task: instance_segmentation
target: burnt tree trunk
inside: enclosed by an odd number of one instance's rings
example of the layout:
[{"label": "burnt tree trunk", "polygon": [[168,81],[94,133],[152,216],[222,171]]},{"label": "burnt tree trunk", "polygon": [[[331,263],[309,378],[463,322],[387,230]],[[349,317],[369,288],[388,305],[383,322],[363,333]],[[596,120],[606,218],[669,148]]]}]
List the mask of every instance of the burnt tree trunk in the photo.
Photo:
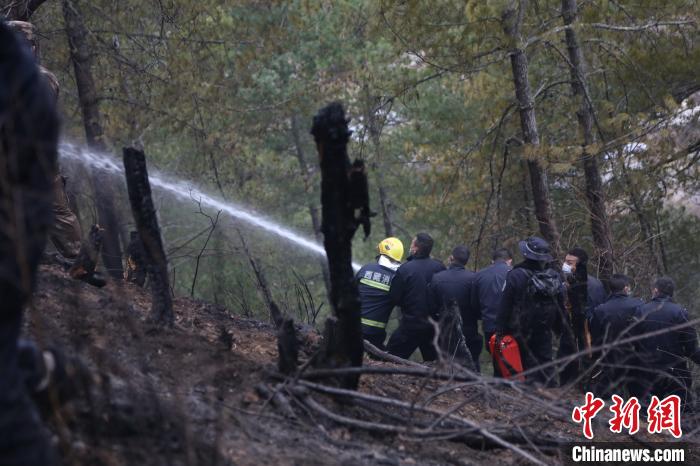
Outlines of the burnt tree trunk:
[{"label": "burnt tree trunk", "polygon": [[[307,162],[306,155],[303,149],[298,122],[296,116],[292,116],[291,121],[291,132],[295,147],[295,152],[305,185],[305,190],[309,193],[313,188],[313,174],[312,169]],[[309,214],[311,219],[314,235],[317,241],[321,242],[323,238],[321,230],[321,225],[317,207],[311,200],[308,205]],[[330,295],[330,275],[327,262],[325,258],[321,257],[319,261],[327,294]]]},{"label": "burnt tree trunk", "polygon": [[123,148],[123,159],[128,192],[132,211],[148,269],[149,280],[152,292],[152,298],[151,319],[159,325],[172,326],[174,322],[172,299],[170,292],[167,261],[156,213],[152,198],[145,157],[144,153],[133,148]]},{"label": "burnt tree trunk", "polygon": [[[107,148],[105,143],[99,110],[97,93],[92,73],[92,61],[90,48],[87,39],[87,32],[79,10],[77,1],[64,0],[62,4],[71,61],[73,65],[78,95],[79,104],[83,119],[87,143],[92,150],[105,152]],[[113,201],[113,195],[110,182],[105,173],[95,169],[92,173],[92,181],[95,194],[99,223],[104,229],[104,241],[102,251],[103,264],[110,275],[116,279],[123,278],[122,253],[119,237],[119,224]]]},{"label": "burnt tree trunk", "polygon": [[[324,236],[324,245],[328,260],[331,284],[330,299],[337,321],[333,342],[327,342],[328,348],[326,362],[335,367],[352,366],[362,366],[363,344],[360,320],[360,304],[352,266],[352,239],[358,225],[354,212],[357,199],[352,197],[366,193],[357,193],[350,181],[351,164],[347,152],[347,145],[350,134],[342,105],[338,103],[332,103],[319,111],[314,118],[311,132],[315,139],[319,155],[321,170],[322,231]],[[346,376],[341,382],[345,387],[356,388],[359,381],[359,376]]]},{"label": "burnt tree trunk", "polygon": [[[517,10],[511,6],[504,11],[502,18],[504,32],[511,42],[510,58],[515,92],[519,107],[519,114],[524,143],[532,147],[537,147],[540,143],[535,110],[528,73],[528,60],[522,45],[521,29],[527,2],[524,0],[520,2]],[[546,172],[537,159],[528,159],[527,163],[530,179],[536,218],[542,235],[551,245],[554,255],[559,254],[559,240],[560,236],[552,214],[551,202]]]},{"label": "burnt tree trunk", "polygon": [[579,108],[577,112],[577,117],[583,138],[583,153],[582,157],[586,190],[586,197],[589,211],[593,241],[600,259],[598,272],[606,284],[612,275],[614,264],[614,252],[612,242],[612,238],[605,205],[605,200],[598,162],[596,155],[587,153],[587,148],[595,142],[594,123],[594,112],[588,91],[586,63],[574,27],[577,17],[577,5],[576,0],[562,0],[562,15],[564,23],[567,27],[565,31],[565,38],[568,51],[572,90],[574,97],[579,99]]}]

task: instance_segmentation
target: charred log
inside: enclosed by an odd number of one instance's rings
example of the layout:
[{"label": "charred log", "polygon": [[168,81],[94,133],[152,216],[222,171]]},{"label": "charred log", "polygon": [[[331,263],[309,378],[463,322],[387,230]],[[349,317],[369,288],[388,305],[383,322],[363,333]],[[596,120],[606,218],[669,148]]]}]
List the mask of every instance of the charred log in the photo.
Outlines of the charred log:
[{"label": "charred log", "polygon": [[[363,344],[360,321],[360,305],[352,267],[352,239],[360,222],[368,235],[369,229],[368,202],[366,176],[361,162],[351,165],[347,152],[347,145],[350,133],[342,104],[332,103],[319,111],[314,120],[311,132],[315,139],[319,155],[321,170],[322,231],[324,235],[324,245],[328,260],[331,285],[330,299],[338,324],[328,336],[325,363],[333,367],[362,366]],[[360,377],[351,375],[340,381],[345,387],[356,388]],[[359,219],[354,215],[357,207],[362,211]]]},{"label": "charred log", "polygon": [[123,156],[128,192],[133,215],[141,243],[142,242],[145,261],[148,265],[148,273],[152,294],[151,319],[159,325],[173,326],[174,322],[174,316],[169,284],[167,261],[156,213],[152,198],[145,157],[145,153],[133,148],[124,148]]}]

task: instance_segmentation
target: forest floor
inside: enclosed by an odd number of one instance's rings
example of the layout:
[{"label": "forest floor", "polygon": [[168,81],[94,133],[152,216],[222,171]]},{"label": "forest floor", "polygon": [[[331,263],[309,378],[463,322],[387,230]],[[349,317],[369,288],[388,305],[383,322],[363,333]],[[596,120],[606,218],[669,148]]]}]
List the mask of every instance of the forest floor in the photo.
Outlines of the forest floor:
[{"label": "forest floor", "polygon": [[[380,464],[384,465],[447,464],[525,464],[529,461],[508,448],[485,449],[456,438],[384,433],[342,425],[292,402],[295,416],[284,415],[257,387],[276,387],[277,334],[270,324],[239,317],[223,308],[188,298],[175,299],[176,327],[168,330],[154,328],[146,321],[150,308],[150,293],[133,285],[111,283],[101,290],[71,279],[57,266],[45,265],[40,268],[38,288],[26,320],[27,333],[42,344],[59,346],[84,360],[93,375],[91,388],[49,421],[53,434],[66,464],[125,465],[275,465]],[[363,393],[384,396],[452,413],[488,429],[510,427],[530,432],[533,436],[554,438],[564,441],[582,441],[581,427],[570,420],[571,407],[584,401],[582,393],[566,393],[559,390],[520,390],[481,383],[461,383],[400,375],[362,375],[359,391]],[[368,418],[368,410],[318,394],[314,399],[333,412],[354,419]],[[558,448],[542,452],[525,447],[544,462],[558,464],[564,461]],[[410,426],[412,415],[397,409],[393,414],[399,426]],[[596,427],[596,440],[613,440],[602,420]],[[392,368],[398,365],[366,359],[365,365]],[[651,439],[645,434],[637,434],[635,440]]]}]

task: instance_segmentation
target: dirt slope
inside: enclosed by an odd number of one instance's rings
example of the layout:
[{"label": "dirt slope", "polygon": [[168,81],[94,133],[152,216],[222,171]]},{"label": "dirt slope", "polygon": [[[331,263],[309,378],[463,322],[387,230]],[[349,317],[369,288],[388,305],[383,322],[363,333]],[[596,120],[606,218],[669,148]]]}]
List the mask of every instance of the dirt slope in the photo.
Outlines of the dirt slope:
[{"label": "dirt slope", "polygon": [[[58,345],[85,360],[95,378],[91,389],[50,422],[51,428],[67,464],[133,465],[254,465],[375,464],[398,465],[427,464],[483,464],[497,460],[497,464],[517,464],[526,462],[511,451],[470,448],[464,442],[375,433],[343,427],[295,405],[296,418],[283,417],[266,398],[259,395],[255,386],[272,380],[277,353],[275,333],[269,324],[236,317],[223,308],[181,297],[175,300],[177,327],[171,330],[155,330],[145,321],[151,303],[147,292],[131,285],[111,284],[101,290],[67,278],[58,267],[42,265],[38,289],[27,319],[27,334],[44,344]],[[510,390],[495,398],[479,383],[459,384],[399,376],[362,376],[361,391],[413,402],[434,395],[429,406],[435,409],[450,409],[485,426],[519,426],[537,434],[580,440],[580,428],[561,416],[536,407],[550,401],[568,409],[581,398],[576,393],[567,404],[567,395],[556,391],[520,393]],[[361,415],[356,408],[319,397],[332,412]],[[366,361],[370,365],[393,367],[388,363]],[[556,455],[548,457],[548,462],[560,463]],[[452,389],[439,396],[440,390],[449,385]],[[396,413],[399,422],[406,414]]]}]

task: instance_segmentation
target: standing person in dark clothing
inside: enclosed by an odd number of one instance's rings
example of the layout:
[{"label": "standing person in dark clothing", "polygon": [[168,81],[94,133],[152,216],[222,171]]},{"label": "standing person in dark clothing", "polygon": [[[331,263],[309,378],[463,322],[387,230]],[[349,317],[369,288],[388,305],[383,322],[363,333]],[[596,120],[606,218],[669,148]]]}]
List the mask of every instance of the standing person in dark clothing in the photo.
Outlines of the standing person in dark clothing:
[{"label": "standing person in dark clothing", "polygon": [[403,358],[408,358],[419,347],[424,360],[431,361],[437,359],[437,353],[433,344],[434,328],[428,319],[430,311],[428,300],[428,286],[434,274],[446,269],[442,263],[430,257],[434,242],[432,237],[426,233],[418,233],[411,243],[409,259],[397,271],[392,282],[390,294],[393,303],[401,307],[402,315],[399,326],[390,337],[387,348],[390,353]]},{"label": "standing person in dark clothing", "polygon": [[[593,347],[616,342],[614,341],[631,336],[631,324],[637,308],[643,304],[641,300],[631,296],[631,278],[621,274],[614,274],[609,282],[610,295],[606,302],[595,307],[590,318],[589,324]],[[602,350],[599,355],[600,370],[594,375],[593,384],[596,395],[607,397],[617,391],[618,395],[621,388],[629,388],[630,379],[629,368],[636,363],[634,344],[625,344]]]},{"label": "standing person in dark clothing", "polygon": [[35,273],[53,222],[52,209],[52,184],[56,174],[56,167],[59,121],[54,98],[48,82],[43,78],[28,45],[0,19],[0,131],[0,239],[0,300],[2,307],[0,314],[0,462],[4,465],[47,466],[55,464],[55,455],[26,388],[24,377],[20,369],[20,349],[18,343],[22,325],[22,311],[31,294],[35,284]]},{"label": "standing person in dark clothing", "polygon": [[[595,307],[603,303],[607,295],[603,284],[596,278],[588,273],[588,254],[581,247],[575,247],[569,250],[562,265],[562,271],[564,275],[566,288],[566,298],[565,302],[568,318],[572,332],[566,331],[561,334],[558,357],[590,348],[590,333],[588,327],[588,321]],[[579,358],[567,364],[561,372],[560,381],[562,385],[576,380],[581,371],[582,358]]]},{"label": "standing person in dark clothing", "polygon": [[[488,342],[496,330],[496,320],[498,313],[501,298],[505,285],[506,277],[512,266],[512,254],[508,249],[502,248],[495,251],[492,256],[492,264],[476,273],[471,292],[472,307],[479,310],[481,317],[486,348],[489,348]],[[494,376],[500,375],[494,360]]]},{"label": "standing person in dark clothing", "polygon": [[[563,286],[559,273],[547,266],[552,260],[549,243],[539,237],[531,237],[519,243],[520,250],[525,259],[508,272],[496,322],[496,331],[497,339],[506,334],[513,334],[519,346],[523,367],[526,372],[539,366],[551,363],[553,350],[552,331],[560,330],[563,323]],[[555,375],[552,367],[550,366],[526,374],[526,381],[546,386],[553,385]]]},{"label": "standing person in dark clothing", "polygon": [[384,351],[384,343],[386,336],[386,327],[394,306],[389,294],[392,280],[401,263],[404,251],[403,244],[398,238],[391,237],[385,239],[378,244],[377,249],[378,254],[376,262],[365,265],[358,272],[356,276],[361,306],[361,318],[363,338]]},{"label": "standing person in dark clothing", "polygon": [[[478,360],[482,346],[482,338],[478,332],[479,308],[471,306],[471,290],[476,273],[464,269],[470,257],[470,251],[466,246],[461,245],[454,248],[449,259],[449,265],[447,269],[433,275],[429,290],[432,315],[437,316],[456,303],[461,319],[461,329],[453,329],[462,331],[451,332],[450,338],[451,342],[447,351],[456,358],[471,357],[477,373],[480,369]],[[459,340],[463,341],[470,354],[461,354]],[[447,331],[452,329],[443,329]]]},{"label": "standing person in dark clothing", "polygon": [[669,395],[678,395],[684,404],[690,392],[692,385],[692,379],[686,358],[691,359],[695,364],[700,364],[700,352],[696,330],[691,326],[673,330],[668,329],[688,322],[688,311],[672,300],[675,284],[669,276],[656,279],[652,290],[653,296],[651,301],[636,309],[633,333],[640,336],[652,332],[669,330],[660,334],[645,338],[635,343],[639,359],[642,363],[638,367],[635,384],[638,388],[637,396],[642,400],[648,401],[652,394],[662,399]]}]

